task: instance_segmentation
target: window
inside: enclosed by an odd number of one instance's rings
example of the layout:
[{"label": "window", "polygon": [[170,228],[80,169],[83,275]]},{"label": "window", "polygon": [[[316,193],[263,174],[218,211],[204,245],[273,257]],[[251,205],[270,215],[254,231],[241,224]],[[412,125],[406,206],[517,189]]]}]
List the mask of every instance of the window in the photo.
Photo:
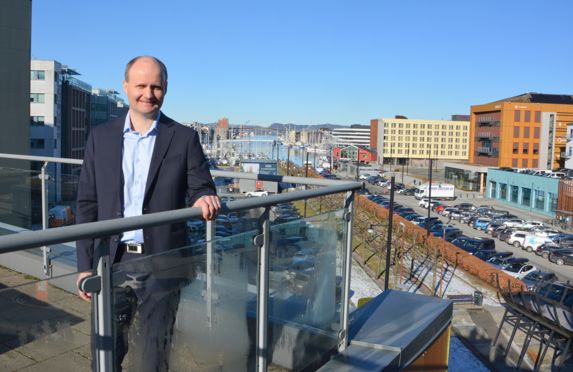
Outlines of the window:
[{"label": "window", "polygon": [[[515,154],[518,154],[519,152],[519,143],[515,142],[513,144],[513,152],[511,153]],[[517,164],[515,164],[514,167],[517,167]],[[515,158],[514,160],[516,160]]]},{"label": "window", "polygon": [[532,167],[534,168],[538,168],[538,159],[533,159],[532,162]]},{"label": "window", "polygon": [[512,161],[512,166],[513,168],[517,168],[518,166],[518,159],[513,158]]},{"label": "window", "polygon": [[43,70],[31,70],[31,75],[30,79],[33,80],[45,80],[45,71]]},{"label": "window", "polygon": [[513,133],[514,138],[519,138],[520,132],[520,127],[518,126],[514,126],[514,135]]},{"label": "window", "polygon": [[538,127],[534,127],[534,138],[539,139],[540,137],[540,128]]},{"label": "window", "polygon": [[529,152],[528,153],[529,148],[529,144],[528,143],[524,143],[523,145],[523,149],[522,153],[524,154],[528,154]]},{"label": "window", "polygon": [[522,159],[522,168],[528,168],[528,159]]},{"label": "window", "polygon": [[549,207],[549,212],[556,212],[557,208],[557,195],[553,193],[549,193],[548,191]]},{"label": "window", "polygon": [[[510,186],[511,191],[510,192],[510,202],[512,202],[517,203],[518,201],[519,187],[514,185]],[[516,160],[518,159],[513,159]]]},{"label": "window", "polygon": [[535,111],[535,117],[534,121],[537,123],[539,123],[541,120],[541,111]]},{"label": "window", "polygon": [[43,149],[45,145],[44,140],[45,139],[31,139],[30,142],[30,147],[33,149]]},{"label": "window", "polygon": [[507,200],[507,184],[500,183],[499,185],[500,187],[499,199]]},{"label": "window", "polygon": [[534,155],[538,155],[539,153],[539,144],[535,143],[533,145],[533,153]]},{"label": "window", "polygon": [[516,122],[520,122],[520,110],[515,110],[514,113],[514,121]]},{"label": "window", "polygon": [[531,189],[529,188],[522,188],[522,202],[521,204],[528,207],[531,205]]},{"label": "window", "polygon": [[525,127],[524,130],[524,138],[529,138],[530,136],[530,129],[529,127]]},{"label": "window", "polygon": [[535,192],[534,203],[533,208],[540,210],[544,210],[545,208],[545,192],[540,190],[535,190]]},{"label": "window", "polygon": [[530,114],[531,116],[531,111],[527,110],[528,111],[524,111],[524,120],[525,122],[529,122],[531,121]]},{"label": "window", "polygon": [[45,95],[42,93],[30,93],[30,102],[33,103],[44,103],[45,101]]},{"label": "window", "polygon": [[31,116],[30,119],[30,125],[34,126],[35,125],[44,125],[45,123],[45,117],[43,116]]}]

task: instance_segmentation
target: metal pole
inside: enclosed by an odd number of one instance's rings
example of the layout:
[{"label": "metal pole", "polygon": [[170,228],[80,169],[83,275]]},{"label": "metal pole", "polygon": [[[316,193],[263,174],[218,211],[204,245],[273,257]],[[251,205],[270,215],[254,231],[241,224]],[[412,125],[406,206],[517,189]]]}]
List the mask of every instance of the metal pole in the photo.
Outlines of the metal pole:
[{"label": "metal pole", "polygon": [[259,234],[255,238],[255,245],[259,247],[258,285],[257,296],[257,372],[267,372],[267,362],[268,310],[269,284],[268,265],[269,259],[270,233],[269,206],[260,217]]},{"label": "metal pole", "polygon": [[[305,169],[305,178],[308,178],[308,160],[309,156],[308,152],[305,147],[306,156]],[[304,218],[308,217],[307,216],[307,199],[305,199],[304,202]],[[307,185],[305,183],[305,190],[307,189]]]},{"label": "metal pole", "polygon": [[360,180],[359,179],[359,149],[357,146],[357,155],[356,162],[357,160],[356,167],[356,181]]},{"label": "metal pole", "polygon": [[206,288],[205,297],[207,317],[207,323],[209,328],[213,327],[212,326],[214,314],[213,313],[213,294],[214,272],[214,259],[213,261],[214,253],[213,240],[215,236],[215,223],[212,221],[206,221],[206,234],[205,238],[206,242]]},{"label": "metal pole", "polygon": [[384,289],[387,290],[389,285],[389,274],[391,254],[392,238],[393,215],[394,209],[394,194],[395,176],[392,176],[391,179],[390,202],[389,207],[389,213],[387,233],[386,256],[385,281],[384,279]]},{"label": "metal pole", "polygon": [[95,328],[96,371],[114,371],[114,355],[112,327],[112,322],[113,306],[112,301],[111,264],[109,254],[109,239],[104,239],[100,244],[100,249],[101,255],[98,262],[97,269],[97,274],[100,278],[101,282],[101,287],[100,291],[95,293],[93,297],[95,314],[94,315]]},{"label": "metal pole", "polygon": [[406,159],[402,158],[402,166],[401,179],[401,183],[404,184],[404,174],[405,160]]},{"label": "metal pole", "polygon": [[[47,183],[48,175],[45,173],[49,162],[45,162],[41,168],[41,172],[40,176],[41,180],[41,188],[42,210],[42,229],[45,230],[49,227],[48,220],[48,196]],[[42,246],[43,268],[45,276],[50,277],[52,276],[52,269],[50,255],[51,249],[47,246]]]},{"label": "metal pole", "polygon": [[291,144],[287,145],[287,157],[286,174],[288,176],[290,176],[290,145]]},{"label": "metal pole", "polygon": [[407,152],[408,162],[406,166],[407,167],[406,172],[408,175],[409,173],[409,169],[410,153],[410,146],[408,141],[407,146]]},{"label": "metal pole", "polygon": [[[431,200],[432,190],[432,159],[430,156],[429,163],[429,174],[428,195],[428,205],[427,220],[429,223],[431,209],[432,199]],[[427,236],[431,235],[430,234],[430,229],[428,223],[426,224]]]},{"label": "metal pole", "polygon": [[349,309],[350,295],[352,252],[352,230],[353,220],[354,198],[354,192],[347,192],[345,200],[345,209],[346,209],[344,221],[345,221],[346,244],[344,254],[344,260],[343,264],[344,269],[343,278],[343,290],[341,318],[341,330],[339,334],[339,341],[338,350],[341,352],[345,350],[348,344],[348,321]]}]

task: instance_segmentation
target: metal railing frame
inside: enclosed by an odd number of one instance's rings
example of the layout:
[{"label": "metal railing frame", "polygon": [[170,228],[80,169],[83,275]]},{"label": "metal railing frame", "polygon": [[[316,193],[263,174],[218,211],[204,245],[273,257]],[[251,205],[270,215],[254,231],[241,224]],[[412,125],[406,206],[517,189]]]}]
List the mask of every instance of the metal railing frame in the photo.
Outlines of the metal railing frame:
[{"label": "metal railing frame", "polygon": [[[270,238],[270,219],[269,209],[273,205],[346,192],[344,203],[345,212],[344,217],[346,241],[343,263],[343,299],[341,315],[341,329],[338,336],[338,351],[344,351],[348,344],[348,328],[353,210],[355,192],[363,187],[363,183],[356,182],[297,177],[255,174],[212,170],[211,174],[215,177],[227,177],[310,185],[324,187],[256,198],[243,199],[223,204],[221,213],[260,208],[266,208],[259,221],[259,233],[252,242],[259,248],[258,282],[257,291],[257,371],[267,371],[267,349],[268,321],[267,306],[269,291],[268,284],[268,262]],[[16,234],[0,236],[0,254],[19,251],[43,246],[44,267],[51,268],[49,257],[49,245],[89,238],[105,237],[127,231],[165,224],[170,224],[201,217],[201,208],[186,208],[177,210],[62,227],[55,229],[47,229],[47,211],[43,211],[43,231],[27,231]],[[114,371],[112,343],[111,339],[112,315],[111,291],[112,273],[108,247],[107,254],[102,255],[97,265],[97,274],[84,280],[80,285],[84,290],[93,292],[96,328],[97,367],[99,371]],[[208,221],[206,226],[207,266],[207,290],[205,294],[207,302],[207,315],[209,326],[213,320],[213,309],[210,303],[213,297],[212,289],[213,263],[212,255],[213,251],[214,222]],[[81,160],[6,154],[0,153],[1,158],[44,162],[41,175],[44,182],[46,166],[49,162],[71,164],[82,164]],[[47,209],[47,194],[42,192],[42,207]],[[103,244],[108,245],[107,239],[103,239]]]}]

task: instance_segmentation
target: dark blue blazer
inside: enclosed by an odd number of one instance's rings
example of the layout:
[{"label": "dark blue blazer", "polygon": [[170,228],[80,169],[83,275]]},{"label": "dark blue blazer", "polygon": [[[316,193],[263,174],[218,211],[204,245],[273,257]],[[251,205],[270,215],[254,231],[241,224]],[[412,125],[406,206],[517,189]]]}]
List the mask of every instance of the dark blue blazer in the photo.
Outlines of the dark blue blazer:
[{"label": "dark blue blazer", "polygon": [[[202,150],[197,132],[174,121],[161,113],[157,128],[157,133],[146,185],[142,214],[146,214],[183,208],[192,205],[200,197],[206,195],[217,195],[207,162]],[[76,223],[84,223],[119,218],[123,217],[123,185],[122,159],[124,116],[96,127],[91,131],[86,145],[85,154],[78,186]],[[181,247],[187,244],[187,235],[185,222],[147,228],[143,230],[145,255],[153,254]],[[97,264],[99,239],[79,240],[76,245],[78,269],[80,272],[93,270]],[[110,238],[110,253],[113,260],[116,255],[120,234]]]}]

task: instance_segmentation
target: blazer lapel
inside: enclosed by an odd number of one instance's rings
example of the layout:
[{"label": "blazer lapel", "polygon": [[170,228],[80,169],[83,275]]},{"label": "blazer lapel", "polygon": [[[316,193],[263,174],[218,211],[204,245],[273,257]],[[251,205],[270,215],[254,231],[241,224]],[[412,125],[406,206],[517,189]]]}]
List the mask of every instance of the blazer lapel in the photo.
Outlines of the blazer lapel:
[{"label": "blazer lapel", "polygon": [[106,165],[109,169],[114,180],[117,180],[117,190],[119,190],[121,205],[123,205],[123,186],[124,182],[122,166],[123,146],[123,129],[125,121],[125,114],[113,124],[113,128],[110,132],[109,140],[110,146],[105,150],[109,161]]},{"label": "blazer lapel", "polygon": [[154,147],[146,184],[144,200],[147,200],[149,190],[151,185],[152,185],[171,142],[174,133],[173,122],[161,112],[160,120],[157,126],[157,136]]}]

